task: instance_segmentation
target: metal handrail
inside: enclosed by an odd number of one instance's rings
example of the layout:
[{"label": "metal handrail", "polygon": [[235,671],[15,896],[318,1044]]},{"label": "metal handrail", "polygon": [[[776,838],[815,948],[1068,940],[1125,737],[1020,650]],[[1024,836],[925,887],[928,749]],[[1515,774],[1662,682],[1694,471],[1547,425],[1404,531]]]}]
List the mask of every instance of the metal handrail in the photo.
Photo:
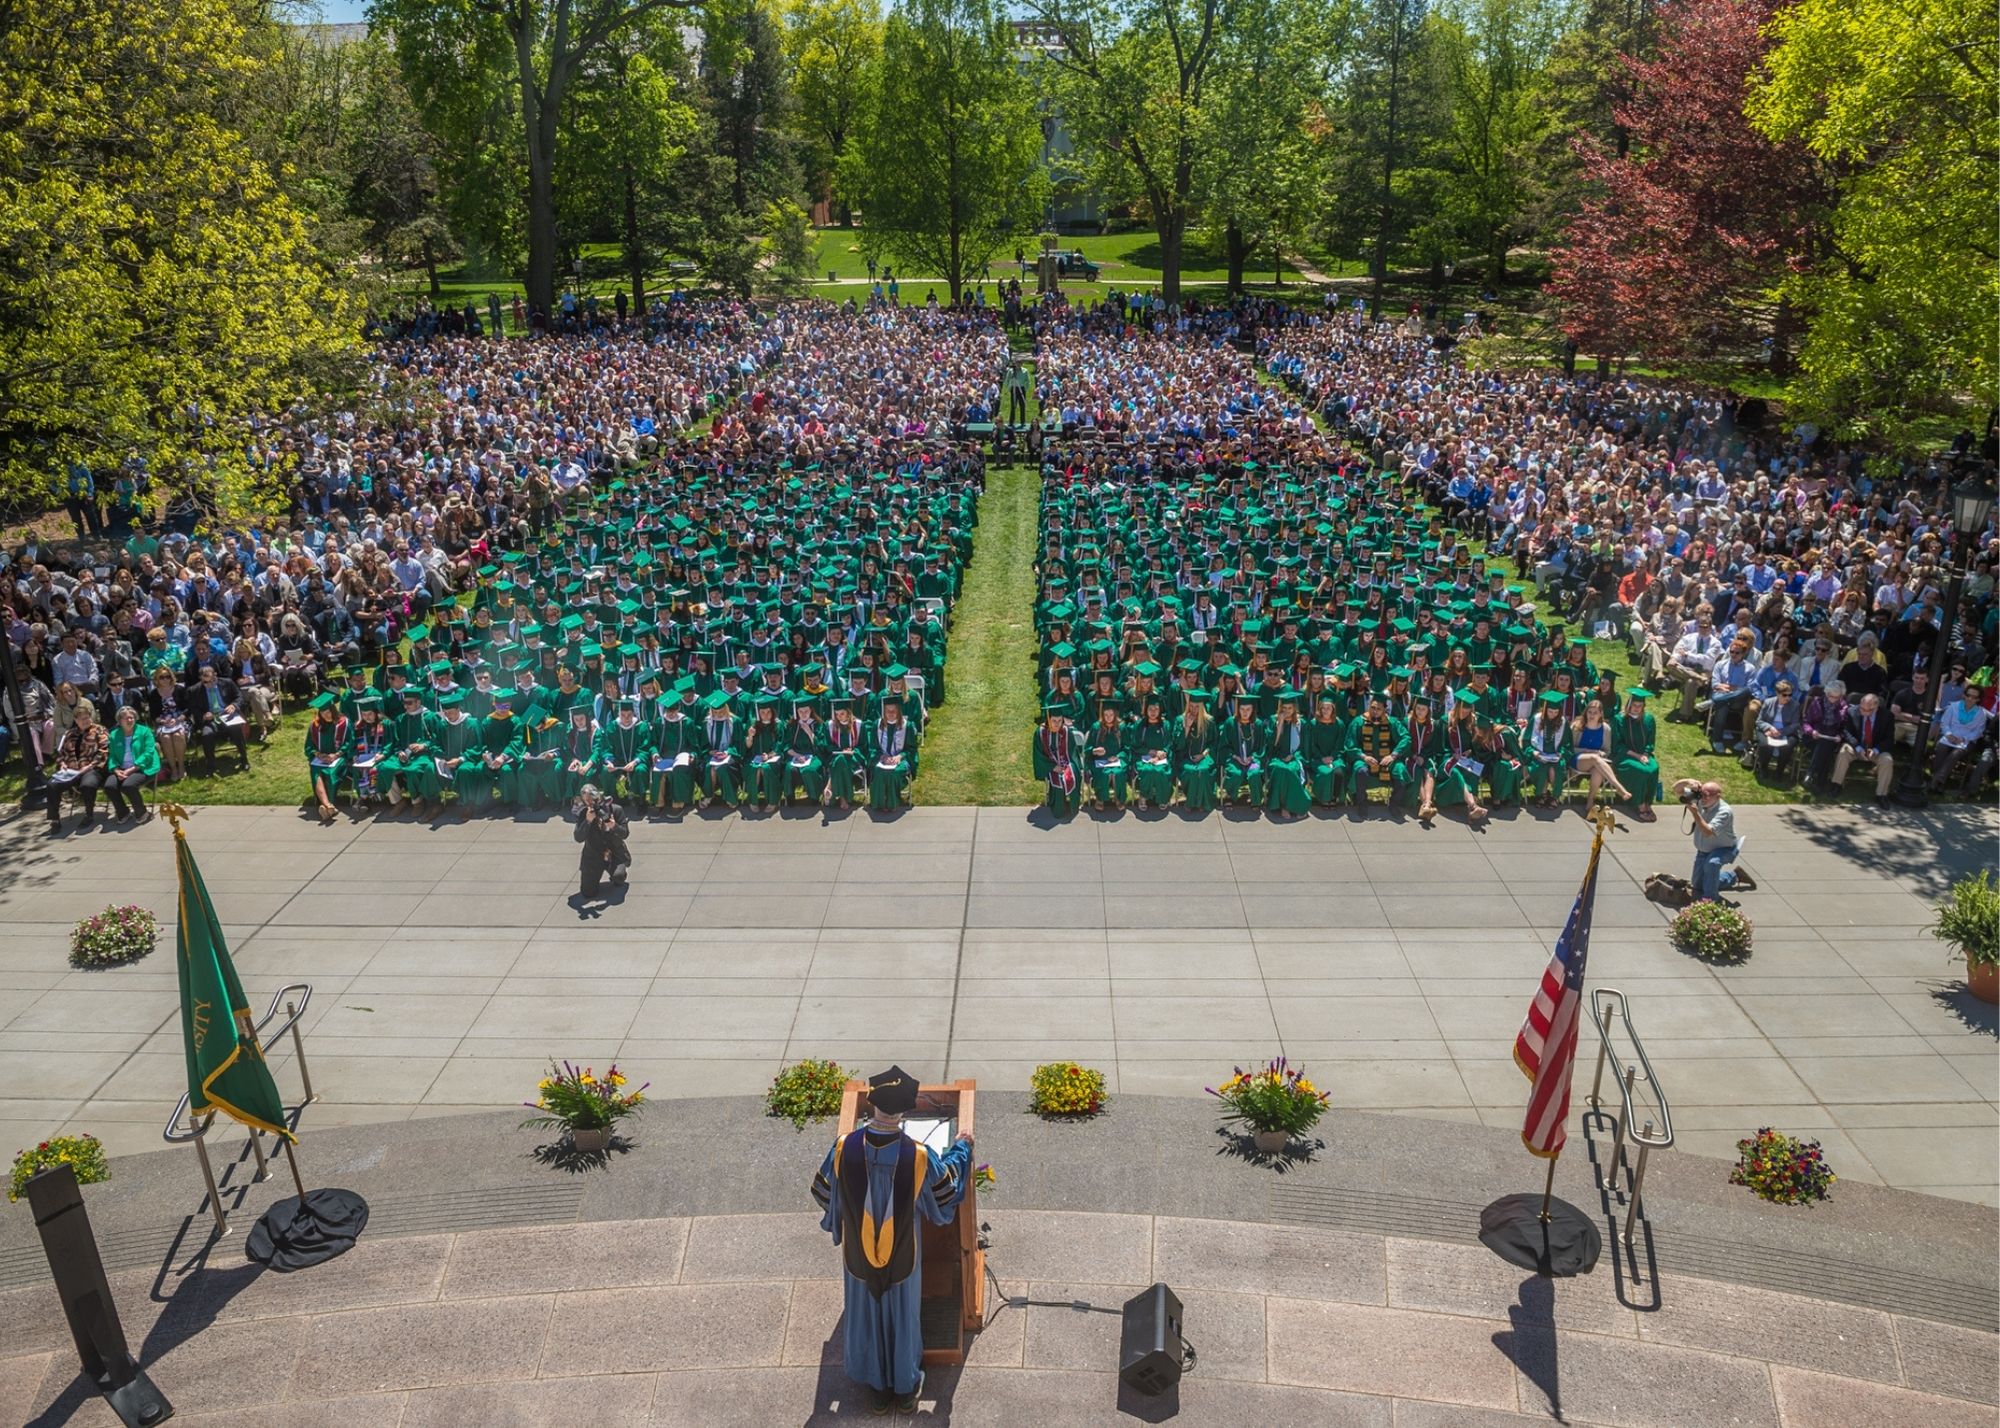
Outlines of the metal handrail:
[{"label": "metal handrail", "polygon": [[[312,989],[309,983],[294,983],[280,988],[273,996],[269,1010],[253,1025],[252,1034],[262,1047],[290,1032],[305,1091],[301,1107],[316,1100],[304,1052],[299,1023],[310,1002]],[[163,1128],[163,1138],[168,1144],[195,1143],[218,1234],[227,1234],[229,1228],[204,1140],[217,1115],[212,1109],[198,1120],[189,1114],[190,1093],[183,1092]],[[253,1179],[257,1183],[269,1177],[268,1164],[260,1142],[262,1132],[252,1127],[249,1139],[258,1167]],[[287,1017],[267,1038],[264,1031],[279,1014],[281,1005]],[[299,994],[295,1003],[286,999],[291,993]],[[187,1116],[187,1128],[182,1127],[183,1116]]]},{"label": "metal handrail", "polygon": [[[1651,1066],[1630,1015],[1627,997],[1616,988],[1598,988],[1592,992],[1593,1018],[1601,1038],[1589,1104],[1594,1113],[1604,1114],[1601,1086],[1606,1063],[1611,1054],[1612,1023],[1615,1016],[1629,1040],[1634,1058],[1630,1064],[1622,1060],[1618,1084],[1622,1113],[1614,1119],[1615,1132],[1614,1149],[1606,1178],[1615,1195],[1625,1159],[1627,1138],[1639,1148],[1623,1232],[1624,1243],[1630,1245],[1643,1192],[1649,1150],[1670,1148],[1675,1141],[1666,1094]],[[1658,1129],[1650,1116],[1636,1130],[1635,1092],[1642,1088],[1657,1111]]]}]

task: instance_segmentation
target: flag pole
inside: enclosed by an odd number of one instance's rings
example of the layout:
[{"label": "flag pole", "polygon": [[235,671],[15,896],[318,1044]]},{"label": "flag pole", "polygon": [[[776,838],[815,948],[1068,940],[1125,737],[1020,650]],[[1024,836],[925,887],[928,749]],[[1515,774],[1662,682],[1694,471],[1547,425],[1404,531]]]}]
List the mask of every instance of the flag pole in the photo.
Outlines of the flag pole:
[{"label": "flag pole", "polygon": [[305,1205],[307,1194],[297,1164],[292,1142],[288,1139],[280,1138],[296,1188],[301,1207]]},{"label": "flag pole", "polygon": [[[1540,1223],[1545,1226],[1550,1223],[1553,1194],[1553,1180],[1558,1157],[1553,1155],[1547,1157],[1547,1172],[1541,1208],[1538,1216]],[[287,1148],[288,1154],[290,1148],[288,1144]]]}]

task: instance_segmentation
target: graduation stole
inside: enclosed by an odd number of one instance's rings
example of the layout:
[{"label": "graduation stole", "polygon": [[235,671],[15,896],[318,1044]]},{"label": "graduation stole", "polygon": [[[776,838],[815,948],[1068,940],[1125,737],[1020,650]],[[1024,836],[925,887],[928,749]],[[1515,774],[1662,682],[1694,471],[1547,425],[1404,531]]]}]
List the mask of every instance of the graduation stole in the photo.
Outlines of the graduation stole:
[{"label": "graduation stole", "polygon": [[1301,728],[1296,720],[1288,723],[1281,722],[1275,729],[1271,755],[1273,759],[1294,757],[1298,754],[1301,744]]},{"label": "graduation stole", "polygon": [[810,725],[795,720],[791,723],[788,744],[790,753],[812,755],[816,752],[817,737]]},{"label": "graduation stole", "polygon": [[347,741],[347,720],[343,717],[330,722],[315,720],[309,731],[311,754],[324,758],[338,754]]},{"label": "graduation stole", "polygon": [[636,755],[637,744],[644,727],[636,722],[628,728],[619,723],[614,723],[605,731],[607,740],[614,749],[617,763],[631,762]]},{"label": "graduation stole", "polygon": [[858,746],[859,726],[851,721],[844,724],[837,720],[829,723],[827,727],[827,740],[830,748],[837,752],[844,752],[852,750]]},{"label": "graduation stole", "polygon": [[1074,762],[1074,744],[1066,727],[1059,743],[1055,738],[1055,731],[1045,725],[1036,735],[1050,766],[1048,781],[1064,794],[1074,791],[1077,783],[1077,773]]},{"label": "graduation stole", "polygon": [[1231,731],[1232,757],[1236,760],[1247,764],[1256,762],[1257,752],[1252,741],[1256,730],[1254,721],[1247,724],[1239,720],[1232,720],[1230,727]]},{"label": "graduation stole", "polygon": [[573,761],[590,762],[593,756],[595,736],[593,731],[587,726],[580,730],[572,725],[565,735],[564,746],[568,759]]},{"label": "graduation stole", "polygon": [[902,756],[909,726],[903,722],[892,725],[884,723],[878,726],[876,739],[880,756],[885,759]]},{"label": "graduation stole", "polygon": [[1635,720],[1631,715],[1624,716],[1626,745],[1629,751],[1649,756],[1651,752],[1651,743],[1645,736],[1645,715]]}]

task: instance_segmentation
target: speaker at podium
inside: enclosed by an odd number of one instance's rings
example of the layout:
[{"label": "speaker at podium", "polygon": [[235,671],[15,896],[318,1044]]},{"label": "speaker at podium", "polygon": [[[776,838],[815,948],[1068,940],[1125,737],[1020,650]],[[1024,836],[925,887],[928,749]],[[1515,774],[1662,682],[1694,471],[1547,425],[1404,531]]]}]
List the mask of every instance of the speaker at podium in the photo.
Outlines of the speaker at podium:
[{"label": "speaker at podium", "polygon": [[[949,1223],[942,1225],[920,1222],[922,1363],[925,1367],[963,1365],[967,1333],[976,1333],[984,1323],[985,1258],[980,1243],[976,1184],[969,1184]],[[975,1135],[976,1083],[969,1079],[943,1084],[919,1084],[917,1104],[904,1118],[903,1132],[941,1154],[960,1133]],[[838,1134],[844,1137],[872,1116],[866,1081],[850,1080],[843,1091]]]}]

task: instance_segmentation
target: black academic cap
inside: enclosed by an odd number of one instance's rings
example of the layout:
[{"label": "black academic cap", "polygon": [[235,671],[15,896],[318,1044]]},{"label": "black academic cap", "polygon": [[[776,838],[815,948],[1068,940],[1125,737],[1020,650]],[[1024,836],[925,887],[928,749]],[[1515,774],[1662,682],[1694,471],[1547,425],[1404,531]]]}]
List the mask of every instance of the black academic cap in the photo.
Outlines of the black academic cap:
[{"label": "black academic cap", "polygon": [[875,1111],[887,1114],[905,1114],[915,1107],[918,1094],[918,1080],[893,1064],[890,1068],[869,1078],[869,1101]]}]

